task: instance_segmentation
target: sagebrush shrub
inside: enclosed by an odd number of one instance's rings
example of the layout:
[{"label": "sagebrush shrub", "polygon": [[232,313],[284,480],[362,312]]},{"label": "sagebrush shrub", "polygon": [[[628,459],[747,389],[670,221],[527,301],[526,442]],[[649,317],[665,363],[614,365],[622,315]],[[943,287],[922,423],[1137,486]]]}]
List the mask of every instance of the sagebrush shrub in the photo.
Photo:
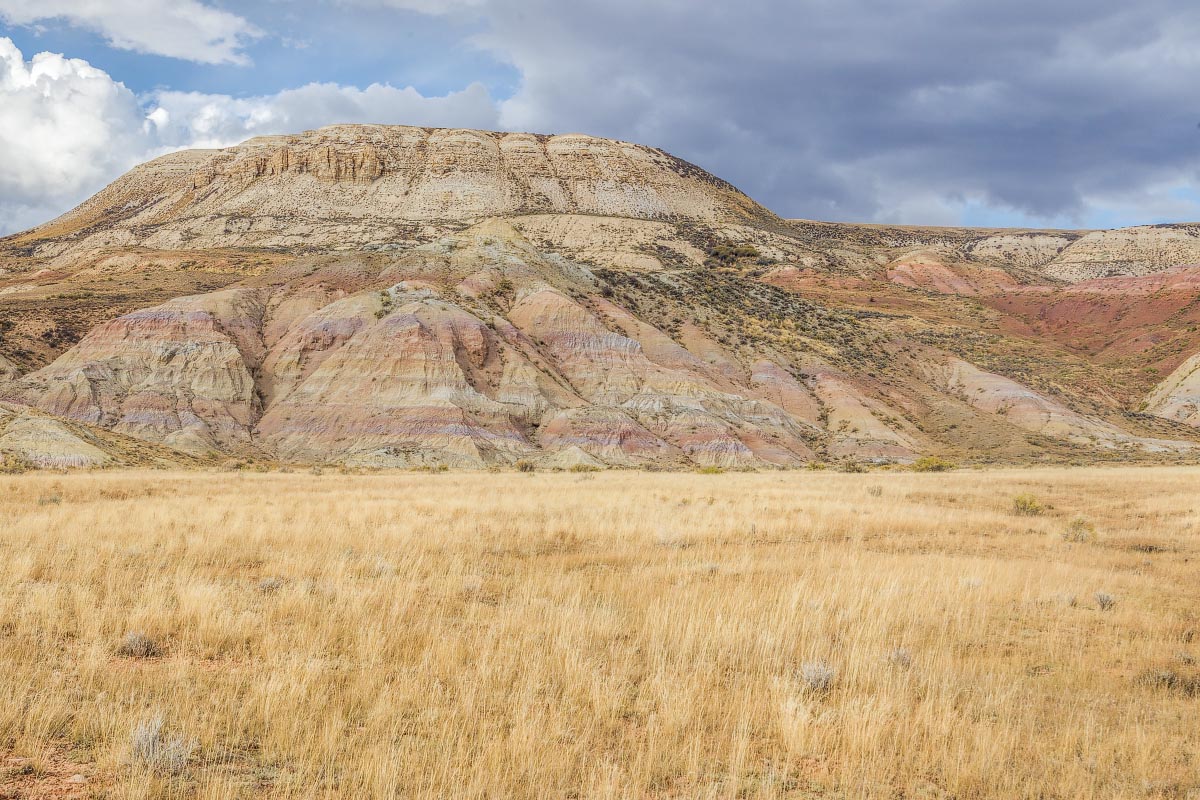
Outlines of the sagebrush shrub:
[{"label": "sagebrush shrub", "polygon": [[164,733],[165,720],[161,714],[157,714],[135,726],[131,736],[131,760],[135,763],[155,771],[172,774],[182,771],[190,758],[195,746],[180,735],[168,736]]},{"label": "sagebrush shrub", "polygon": [[953,462],[934,456],[921,456],[911,465],[911,469],[916,472],[943,472],[952,470],[957,467]]},{"label": "sagebrush shrub", "polygon": [[1200,675],[1193,674],[1187,675],[1173,669],[1158,669],[1142,672],[1137,679],[1137,683],[1144,686],[1178,693],[1186,697],[1193,697],[1200,696]]},{"label": "sagebrush shrub", "polygon": [[822,694],[829,692],[836,682],[836,672],[833,667],[823,660],[803,663],[799,671],[798,676],[807,689],[812,692]]},{"label": "sagebrush shrub", "polygon": [[1045,512],[1045,506],[1034,496],[1027,493],[1015,495],[1012,502],[1012,512],[1020,516],[1038,516]]},{"label": "sagebrush shrub", "polygon": [[133,658],[153,658],[161,655],[161,648],[154,640],[139,632],[129,631],[117,647],[117,654],[124,657]]},{"label": "sagebrush shrub", "polygon": [[1076,543],[1086,543],[1092,541],[1095,537],[1095,526],[1089,520],[1084,517],[1079,516],[1074,518],[1069,522],[1066,530],[1063,534],[1063,537],[1066,541]]},{"label": "sagebrush shrub", "polygon": [[907,669],[911,667],[912,663],[912,653],[908,648],[902,647],[897,647],[888,653],[886,660],[889,665],[903,669]]},{"label": "sagebrush shrub", "polygon": [[273,576],[261,579],[257,585],[258,590],[262,593],[266,594],[270,594],[275,592],[282,588],[285,582],[282,578]]},{"label": "sagebrush shrub", "polygon": [[10,475],[23,474],[33,469],[33,465],[21,456],[11,453],[0,454],[0,474],[6,474]]}]

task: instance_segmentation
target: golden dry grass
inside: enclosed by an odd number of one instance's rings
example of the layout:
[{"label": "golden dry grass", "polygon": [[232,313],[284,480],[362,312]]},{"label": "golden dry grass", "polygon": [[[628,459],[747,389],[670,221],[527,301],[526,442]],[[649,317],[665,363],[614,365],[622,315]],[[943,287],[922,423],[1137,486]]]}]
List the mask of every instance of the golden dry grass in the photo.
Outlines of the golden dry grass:
[{"label": "golden dry grass", "polygon": [[[1200,793],[1200,469],[1154,468],[931,474],[389,474],[107,473],[0,477],[0,755],[13,765],[0,784],[16,795],[67,785],[49,765],[65,762],[87,774],[71,791],[108,797],[826,798],[1186,798]],[[129,631],[151,638],[159,655],[117,653]],[[137,755],[131,732],[158,716],[162,732]],[[1014,514],[1013,497],[1027,492],[1048,508],[1036,516]],[[1116,598],[1109,610],[1099,608],[1097,591]]]}]

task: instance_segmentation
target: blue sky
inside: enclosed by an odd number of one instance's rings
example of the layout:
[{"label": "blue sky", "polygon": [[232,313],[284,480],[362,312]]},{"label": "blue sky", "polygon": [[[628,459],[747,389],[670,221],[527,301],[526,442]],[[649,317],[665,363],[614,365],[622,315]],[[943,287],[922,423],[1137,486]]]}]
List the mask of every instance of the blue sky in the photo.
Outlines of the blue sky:
[{"label": "blue sky", "polygon": [[253,64],[199,64],[187,60],[109,47],[104,36],[60,18],[45,19],[32,26],[0,25],[0,30],[28,55],[47,50],[82,59],[112,75],[138,94],[162,88],[239,96],[263,95],[317,81],[360,86],[378,82],[413,87],[425,95],[442,95],[476,81],[485,84],[494,96],[502,98],[513,94],[520,76],[515,69],[469,41],[484,30],[479,18],[450,18],[394,8],[354,8],[318,3],[291,9],[287,3],[220,3],[264,32],[241,49]]},{"label": "blue sky", "polygon": [[563,132],[580,131],[657,145],[723,176],[784,216],[902,223],[1090,227],[1200,220],[1200,6],[1180,0],[1007,0],[739,0],[292,0],[0,0],[0,232],[17,230],[63,212],[134,164],[174,148],[228,145],[257,134],[293,131],[342,121]]}]

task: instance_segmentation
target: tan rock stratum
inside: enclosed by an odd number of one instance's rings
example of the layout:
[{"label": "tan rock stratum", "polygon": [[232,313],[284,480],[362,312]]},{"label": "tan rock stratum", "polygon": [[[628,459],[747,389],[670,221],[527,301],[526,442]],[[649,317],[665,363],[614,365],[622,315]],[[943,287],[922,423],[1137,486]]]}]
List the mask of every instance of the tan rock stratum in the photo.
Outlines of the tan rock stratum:
[{"label": "tan rock stratum", "polygon": [[1200,428],[1200,353],[1197,353],[1182,364],[1165,380],[1153,390],[1147,401],[1148,409],[1155,415],[1184,422]]},{"label": "tan rock stratum", "polygon": [[539,465],[791,466],[820,461],[909,461],[925,453],[970,460],[1193,458],[1200,450],[1198,305],[1200,226],[1159,226],[1095,232],[905,228],[782,220],[724,181],[658,149],[580,135],[549,136],[380,126],[336,126],[293,136],[264,137],[222,150],[176,152],[138,167],[67,215],[0,243],[0,450],[36,463],[63,466],[231,456],[358,466],[502,466],[524,459]]}]

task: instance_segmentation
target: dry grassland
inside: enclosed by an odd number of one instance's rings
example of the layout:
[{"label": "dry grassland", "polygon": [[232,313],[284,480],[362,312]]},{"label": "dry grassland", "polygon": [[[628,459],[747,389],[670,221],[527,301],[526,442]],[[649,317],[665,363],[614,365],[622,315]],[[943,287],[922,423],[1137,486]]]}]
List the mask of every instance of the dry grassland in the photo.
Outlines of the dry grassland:
[{"label": "dry grassland", "polygon": [[896,474],[335,474],[159,473],[33,474],[0,478],[0,797],[235,798],[1195,798],[1200,786],[1200,469],[1150,468]]}]

